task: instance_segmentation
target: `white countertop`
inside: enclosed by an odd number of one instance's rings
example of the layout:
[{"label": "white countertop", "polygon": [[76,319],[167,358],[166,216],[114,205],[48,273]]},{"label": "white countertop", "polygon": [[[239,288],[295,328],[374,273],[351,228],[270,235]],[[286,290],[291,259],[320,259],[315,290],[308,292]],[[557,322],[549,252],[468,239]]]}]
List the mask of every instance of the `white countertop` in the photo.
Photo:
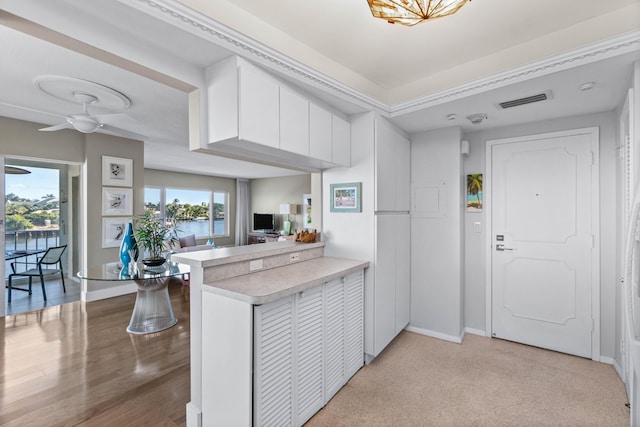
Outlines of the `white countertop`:
[{"label": "white countertop", "polygon": [[325,246],[325,242],[307,243],[302,243],[291,241],[282,241],[277,242],[231,247],[172,254],[172,261],[186,264],[192,267],[209,267],[250,260],[266,256],[270,256],[288,253],[298,251],[302,249],[306,250]]},{"label": "white countertop", "polygon": [[320,257],[305,261],[271,269],[204,284],[202,288],[203,292],[210,292],[225,296],[255,305],[264,304],[305,290],[331,280],[342,277],[348,274],[368,267],[370,262],[347,259],[328,257]]}]

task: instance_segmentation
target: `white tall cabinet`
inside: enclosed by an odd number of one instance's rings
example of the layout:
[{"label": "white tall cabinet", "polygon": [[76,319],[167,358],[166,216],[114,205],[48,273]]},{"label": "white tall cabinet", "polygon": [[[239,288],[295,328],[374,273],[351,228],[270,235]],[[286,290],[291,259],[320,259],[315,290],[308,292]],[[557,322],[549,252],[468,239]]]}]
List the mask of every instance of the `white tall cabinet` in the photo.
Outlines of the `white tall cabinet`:
[{"label": "white tall cabinet", "polygon": [[351,168],[330,169],[323,172],[323,186],[327,189],[333,183],[362,182],[362,213],[343,213],[331,212],[328,190],[324,192],[323,215],[323,232],[327,239],[326,254],[332,256],[349,256],[367,260],[371,263],[365,278],[365,353],[368,361],[377,356],[410,321],[410,142],[407,136],[387,120],[373,113],[351,116]]}]

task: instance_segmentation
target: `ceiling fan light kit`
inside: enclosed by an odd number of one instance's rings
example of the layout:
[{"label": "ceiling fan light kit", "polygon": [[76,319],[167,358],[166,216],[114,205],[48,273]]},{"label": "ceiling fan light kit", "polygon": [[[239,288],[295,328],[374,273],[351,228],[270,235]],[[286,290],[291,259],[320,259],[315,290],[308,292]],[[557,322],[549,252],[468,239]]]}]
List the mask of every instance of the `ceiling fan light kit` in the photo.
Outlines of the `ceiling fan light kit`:
[{"label": "ceiling fan light kit", "polygon": [[62,76],[44,75],[35,79],[34,84],[41,90],[49,95],[62,100],[82,105],[83,112],[79,114],[71,114],[66,116],[66,122],[39,129],[41,131],[55,131],[65,129],[74,129],[82,133],[89,134],[101,129],[115,135],[133,139],[144,140],[146,136],[132,132],[104,123],[103,120],[109,118],[113,119],[124,114],[120,113],[101,114],[97,115],[89,114],[88,107],[112,110],[125,110],[131,105],[130,99],[120,92],[101,84],[85,80]]},{"label": "ceiling fan light kit", "polygon": [[412,26],[424,21],[446,16],[454,14],[456,12],[470,0],[367,0],[372,13],[374,17],[383,19],[392,24],[397,23],[408,26]]}]

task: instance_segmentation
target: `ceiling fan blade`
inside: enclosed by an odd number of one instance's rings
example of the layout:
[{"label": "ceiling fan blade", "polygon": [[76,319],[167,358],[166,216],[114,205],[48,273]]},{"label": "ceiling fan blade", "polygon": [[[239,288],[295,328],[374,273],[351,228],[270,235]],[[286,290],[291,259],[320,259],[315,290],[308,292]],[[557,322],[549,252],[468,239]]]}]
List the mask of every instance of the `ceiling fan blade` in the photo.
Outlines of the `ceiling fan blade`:
[{"label": "ceiling fan blade", "polygon": [[100,129],[116,136],[124,137],[126,138],[144,141],[149,138],[144,135],[139,134],[132,132],[106,124],[103,124]]},{"label": "ceiling fan blade", "polygon": [[38,129],[40,130],[38,131],[55,131],[65,129],[72,129],[73,127],[70,123],[66,122],[60,124],[48,127]]}]

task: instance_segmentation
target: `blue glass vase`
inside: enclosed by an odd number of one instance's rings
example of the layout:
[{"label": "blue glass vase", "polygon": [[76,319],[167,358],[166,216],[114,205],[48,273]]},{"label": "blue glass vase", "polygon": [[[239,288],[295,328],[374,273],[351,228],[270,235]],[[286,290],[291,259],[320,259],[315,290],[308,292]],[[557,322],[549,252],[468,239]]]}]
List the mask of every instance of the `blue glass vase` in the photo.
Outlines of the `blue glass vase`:
[{"label": "blue glass vase", "polygon": [[[138,246],[133,233],[133,228],[132,223],[128,223],[125,230],[120,247],[120,253],[119,251],[120,260],[123,266],[124,267],[128,267],[130,262],[132,261],[136,262],[139,254]],[[134,258],[131,258],[130,251],[132,251]]]}]

